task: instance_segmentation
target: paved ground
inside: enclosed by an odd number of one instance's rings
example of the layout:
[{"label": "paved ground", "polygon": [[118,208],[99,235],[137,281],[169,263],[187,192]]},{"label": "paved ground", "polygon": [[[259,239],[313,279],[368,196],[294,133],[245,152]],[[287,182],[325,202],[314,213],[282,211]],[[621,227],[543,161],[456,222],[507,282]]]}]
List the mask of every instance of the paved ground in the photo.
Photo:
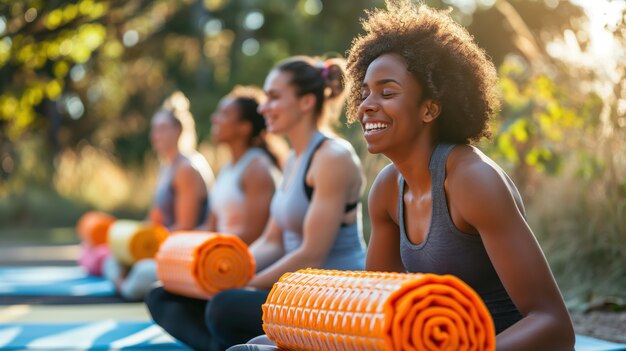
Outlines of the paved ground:
[{"label": "paved ground", "polygon": [[575,330],[577,334],[585,335],[614,342],[626,343],[626,312],[594,311],[583,313],[572,313],[572,318]]},{"label": "paved ground", "polygon": [[53,245],[30,245],[26,246],[14,244],[7,244],[3,243],[0,247],[0,266],[27,266],[60,265],[76,265],[76,260],[79,256],[79,245],[75,244]]},{"label": "paved ground", "polygon": [[124,303],[122,304],[104,304],[82,305],[67,305],[63,306],[57,305],[34,305],[20,304],[5,306],[0,306],[0,323],[21,323],[26,322],[30,323],[61,322],[85,322],[110,319],[121,321],[147,321],[151,319],[144,303]]}]

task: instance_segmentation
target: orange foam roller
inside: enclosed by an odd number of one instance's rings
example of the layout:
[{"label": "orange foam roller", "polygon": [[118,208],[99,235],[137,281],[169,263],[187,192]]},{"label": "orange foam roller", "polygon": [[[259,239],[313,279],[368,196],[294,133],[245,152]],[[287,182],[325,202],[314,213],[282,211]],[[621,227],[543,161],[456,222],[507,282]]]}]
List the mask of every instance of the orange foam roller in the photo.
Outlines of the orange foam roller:
[{"label": "orange foam roller", "polygon": [[156,256],[157,264],[157,275],[166,290],[178,294],[194,298],[207,299],[221,291],[245,286],[255,273],[255,262],[246,244],[236,236],[227,234],[189,231],[191,232],[177,232],[172,235],[163,243]]},{"label": "orange foam roller", "polygon": [[161,244],[168,235],[167,229],[161,225],[131,220],[116,220],[110,227],[108,233],[108,240],[111,251],[115,258],[120,262],[129,266],[133,264],[137,261],[146,258],[153,258],[156,254]]},{"label": "orange foam roller", "polygon": [[268,337],[284,350],[340,350],[344,351],[359,350],[411,351],[444,350],[495,350],[495,330],[491,316],[483,302],[474,290],[455,276],[447,275],[370,272],[360,271],[336,271],[307,269],[283,275],[273,287],[263,307],[263,327]]},{"label": "orange foam roller", "polygon": [[79,219],[77,223],[76,229],[81,241],[90,245],[95,246],[107,243],[107,233],[110,226],[115,222],[116,218],[103,212],[95,211],[89,211],[82,215]]}]

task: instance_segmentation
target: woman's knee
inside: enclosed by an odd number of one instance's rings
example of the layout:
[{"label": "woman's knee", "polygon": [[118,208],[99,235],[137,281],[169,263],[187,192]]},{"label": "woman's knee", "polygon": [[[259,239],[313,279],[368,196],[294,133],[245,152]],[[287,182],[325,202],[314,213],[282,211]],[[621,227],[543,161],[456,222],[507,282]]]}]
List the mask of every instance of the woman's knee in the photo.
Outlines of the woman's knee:
[{"label": "woman's knee", "polygon": [[228,323],[232,316],[233,309],[241,303],[239,289],[235,290],[227,290],[219,293],[212,298],[209,303],[205,312],[205,321],[210,330],[214,329],[219,329],[220,324]]},{"label": "woman's knee", "polygon": [[252,338],[263,333],[262,324],[262,305],[266,299],[269,291],[244,289],[234,289],[221,292],[213,297],[205,312],[205,321],[210,333],[224,345],[228,346],[245,343]]},{"label": "woman's knee", "polygon": [[267,335],[261,335],[256,337],[255,337],[248,341],[248,344],[261,345],[266,345],[275,346],[276,344],[272,341],[271,341]]},{"label": "woman's knee", "polygon": [[151,259],[146,259],[137,262],[132,268],[127,277],[122,284],[120,288],[120,293],[125,299],[135,301],[144,300],[145,297],[152,288],[155,282],[158,280],[156,274],[156,262]]},{"label": "woman's knee", "polygon": [[144,300],[148,309],[154,320],[158,322],[163,314],[163,309],[167,306],[168,294],[163,287],[155,287],[147,293]]}]

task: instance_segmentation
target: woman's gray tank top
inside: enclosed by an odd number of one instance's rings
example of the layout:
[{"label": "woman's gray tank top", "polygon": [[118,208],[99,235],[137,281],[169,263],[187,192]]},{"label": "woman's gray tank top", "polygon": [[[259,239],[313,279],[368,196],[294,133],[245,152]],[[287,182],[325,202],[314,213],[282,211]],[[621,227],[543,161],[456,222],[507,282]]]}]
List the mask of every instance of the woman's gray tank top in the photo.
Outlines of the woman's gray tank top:
[{"label": "woman's gray tank top", "polygon": [[[422,243],[416,245],[411,243],[406,233],[404,221],[404,204],[403,199],[405,183],[404,179],[400,176],[398,211],[401,241],[400,248],[402,262],[408,272],[422,273],[451,274],[461,279],[473,288],[484,301],[493,318],[497,333],[501,332],[522,318],[520,313],[508,295],[492,264],[483,244],[480,235],[471,235],[459,231],[451,220],[447,204],[444,187],[444,183],[446,175],[446,161],[450,152],[455,145],[451,144],[438,144],[432,154],[429,167],[432,180],[432,207],[430,227],[426,237]],[[513,187],[512,191],[518,192]]]},{"label": "woman's gray tank top", "polygon": [[[163,225],[169,228],[174,225],[175,219],[174,200],[176,196],[173,185],[174,178],[178,165],[185,156],[179,155],[171,164],[161,166],[158,176],[157,185],[154,198],[154,205],[159,208],[163,216],[164,221]],[[197,226],[205,222],[208,212],[208,199],[204,197],[200,202],[199,206],[200,210],[196,224]]]},{"label": "woman's gray tank top", "polygon": [[[286,253],[294,252],[302,243],[303,227],[305,217],[309,207],[310,203],[305,192],[305,179],[308,166],[313,155],[323,141],[328,138],[318,131],[312,137],[306,149],[301,156],[297,169],[287,169],[281,185],[274,194],[271,205],[271,215],[283,231],[283,243]],[[351,270],[363,270],[365,266],[365,247],[362,234],[361,215],[355,223],[339,227],[337,236],[328,256],[321,268],[328,269]]]}]

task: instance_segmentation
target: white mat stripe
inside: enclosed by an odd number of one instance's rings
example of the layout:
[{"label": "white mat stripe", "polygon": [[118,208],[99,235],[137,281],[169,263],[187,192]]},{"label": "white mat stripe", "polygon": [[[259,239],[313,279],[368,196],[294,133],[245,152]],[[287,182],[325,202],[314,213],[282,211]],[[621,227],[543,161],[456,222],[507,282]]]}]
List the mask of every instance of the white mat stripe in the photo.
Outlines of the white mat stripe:
[{"label": "white mat stripe", "polygon": [[158,325],[152,325],[136,333],[115,341],[110,344],[110,348],[114,350],[120,349],[125,347],[134,346],[143,343],[147,342],[163,334],[164,332]]},{"label": "white mat stripe", "polygon": [[93,344],[96,339],[115,328],[117,324],[115,321],[109,320],[104,320],[106,321],[91,323],[83,327],[75,328],[71,330],[46,337],[43,337],[28,343],[27,348],[54,348],[67,347],[70,340],[71,340],[73,349],[89,349]]},{"label": "white mat stripe", "polygon": [[0,347],[3,347],[9,345],[15,337],[16,339],[17,335],[19,335],[22,330],[22,327],[16,327],[11,327],[4,329],[0,329]]}]

